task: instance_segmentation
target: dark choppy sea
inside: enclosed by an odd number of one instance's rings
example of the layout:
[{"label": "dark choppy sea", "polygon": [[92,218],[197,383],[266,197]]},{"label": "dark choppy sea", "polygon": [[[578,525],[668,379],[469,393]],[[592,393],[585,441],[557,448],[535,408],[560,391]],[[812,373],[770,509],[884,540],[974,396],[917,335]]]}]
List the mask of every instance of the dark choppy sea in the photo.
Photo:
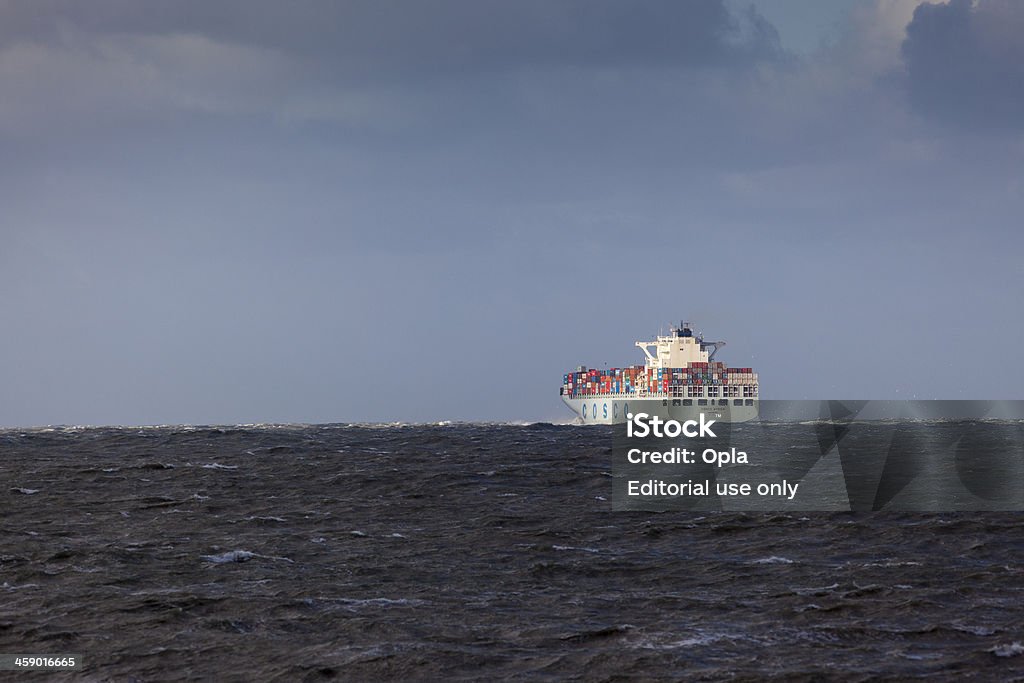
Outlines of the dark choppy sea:
[{"label": "dark choppy sea", "polygon": [[610,432],[606,427],[457,425],[427,426],[273,426],[217,428],[82,428],[0,431],[0,653],[80,653],[87,664],[81,673],[21,675],[45,680],[416,680],[899,679],[926,677],[984,680],[1024,679],[1024,522],[1019,514],[865,514],[611,513]]}]

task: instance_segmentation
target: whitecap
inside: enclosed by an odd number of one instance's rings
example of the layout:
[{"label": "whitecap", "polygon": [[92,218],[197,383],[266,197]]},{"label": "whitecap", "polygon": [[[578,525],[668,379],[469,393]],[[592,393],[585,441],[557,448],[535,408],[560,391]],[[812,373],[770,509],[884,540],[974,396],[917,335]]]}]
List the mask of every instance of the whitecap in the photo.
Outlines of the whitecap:
[{"label": "whitecap", "polygon": [[722,641],[734,642],[752,640],[747,636],[740,634],[734,634],[719,632],[698,632],[693,636],[675,640],[664,637],[658,638],[648,638],[636,643],[637,647],[647,649],[670,650],[710,645]]},{"label": "whitecap", "polygon": [[250,551],[238,550],[234,550],[218,555],[204,555],[200,558],[216,564],[229,563],[237,563],[246,562],[258,556]]},{"label": "whitecap", "polygon": [[794,610],[799,613],[800,612],[818,610],[822,609],[821,606],[814,603],[810,603],[802,607],[798,607]]},{"label": "whitecap", "polygon": [[784,557],[776,556],[769,556],[771,557],[757,559],[750,562],[753,564],[794,564],[793,560]]},{"label": "whitecap", "polygon": [[831,592],[835,590],[839,587],[839,583],[834,583],[828,586],[816,587],[796,588],[792,590],[794,594],[802,596],[810,596],[823,595]]},{"label": "whitecap", "polygon": [[291,559],[284,557],[263,555],[244,550],[233,550],[217,555],[204,555],[200,558],[215,564],[236,563],[246,562],[256,558],[261,559],[284,561],[290,563],[295,563]]},{"label": "whitecap", "polygon": [[955,623],[951,625],[954,630],[978,636],[990,636],[996,633],[997,629],[991,627],[976,625],[972,625]]},{"label": "whitecap", "polygon": [[1018,641],[1014,641],[1013,643],[994,646],[994,647],[987,650],[998,657],[1009,657],[1018,656],[1024,654],[1024,645]]},{"label": "whitecap", "polygon": [[922,562],[887,559],[882,561],[874,562],[862,563],[861,567],[871,567],[888,568],[910,566],[921,566]]},{"label": "whitecap", "polygon": [[21,487],[14,487],[10,489],[13,492],[20,493],[26,495],[33,495],[40,492],[40,489],[33,489]]},{"label": "whitecap", "polygon": [[422,600],[402,598],[392,598],[379,597],[375,598],[360,599],[348,598],[321,598],[322,600],[343,604],[348,608],[373,607],[384,607],[411,606],[423,604]]},{"label": "whitecap", "polygon": [[234,470],[238,469],[238,466],[223,465],[219,463],[209,463],[201,466],[202,468],[207,469],[230,470]]},{"label": "whitecap", "polygon": [[31,583],[19,585],[11,585],[5,581],[0,587],[9,590],[30,589],[35,588],[39,588],[39,584]]}]

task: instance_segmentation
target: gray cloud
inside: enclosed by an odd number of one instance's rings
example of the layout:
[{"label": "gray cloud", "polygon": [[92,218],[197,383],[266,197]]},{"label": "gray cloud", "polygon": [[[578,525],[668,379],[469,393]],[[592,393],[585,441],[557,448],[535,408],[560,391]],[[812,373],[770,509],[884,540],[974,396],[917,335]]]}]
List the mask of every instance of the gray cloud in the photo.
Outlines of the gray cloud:
[{"label": "gray cloud", "polygon": [[953,0],[944,4],[923,4],[917,7],[907,29],[902,51],[907,70],[909,94],[914,107],[925,116],[978,129],[1024,128],[1024,4],[1013,0]]},{"label": "gray cloud", "polygon": [[79,31],[89,34],[200,34],[212,39],[317,57],[321,64],[377,79],[389,75],[439,73],[459,75],[467,71],[541,64],[592,66],[596,64],[718,64],[774,56],[779,50],[777,31],[751,8],[734,16],[720,0],[703,0],[681,3],[664,0],[644,0],[627,4],[610,0],[527,0],[513,4],[499,0],[438,0],[428,3],[397,0],[300,1],[284,4],[273,2],[157,2],[142,4],[113,0],[85,4],[70,0],[8,2],[0,7],[0,43],[30,39],[48,42]]},{"label": "gray cloud", "polygon": [[158,2],[143,4],[113,0],[85,4],[68,0],[47,0],[39,2],[10,1],[0,6],[0,130],[16,133],[72,127],[77,135],[94,124],[120,126],[132,120],[161,118],[180,112],[220,115],[256,114],[285,122],[320,121],[383,128],[406,125],[474,87],[484,90],[524,75],[560,70],[582,80],[599,70],[687,69],[743,67],[783,57],[776,31],[751,8],[735,15],[719,0],[682,3],[654,0],[626,4],[609,0],[529,0],[517,4],[490,0],[440,0],[428,3],[381,0],[274,2]]}]

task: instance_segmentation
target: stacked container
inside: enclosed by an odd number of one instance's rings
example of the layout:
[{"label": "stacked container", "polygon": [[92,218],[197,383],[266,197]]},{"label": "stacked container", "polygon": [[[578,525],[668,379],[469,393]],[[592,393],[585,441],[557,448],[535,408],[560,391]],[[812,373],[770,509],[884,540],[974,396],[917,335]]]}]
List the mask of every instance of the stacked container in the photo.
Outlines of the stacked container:
[{"label": "stacked container", "polygon": [[758,375],[750,368],[729,368],[722,362],[697,362],[681,368],[653,368],[642,366],[604,370],[588,369],[584,366],[578,367],[575,372],[563,375],[563,393],[572,397],[599,395],[626,395],[644,392],[651,394],[669,394],[682,397],[686,386],[722,386],[735,387],[735,394],[732,389],[722,392],[723,396],[757,398]]}]

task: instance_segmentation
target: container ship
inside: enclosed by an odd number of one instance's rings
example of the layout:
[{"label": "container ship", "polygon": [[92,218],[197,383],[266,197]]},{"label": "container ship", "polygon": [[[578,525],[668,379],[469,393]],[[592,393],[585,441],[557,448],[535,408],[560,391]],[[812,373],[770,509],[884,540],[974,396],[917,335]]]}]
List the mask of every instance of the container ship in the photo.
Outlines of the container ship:
[{"label": "container ship", "polygon": [[560,393],[564,402],[584,423],[608,424],[625,423],[627,414],[644,413],[666,419],[685,420],[698,418],[700,412],[724,422],[744,422],[758,417],[758,377],[751,367],[732,368],[714,360],[715,354],[725,345],[724,341],[705,341],[703,336],[695,336],[690,323],[684,321],[677,327],[672,327],[668,336],[657,336],[654,341],[638,341],[634,344],[641,349],[647,358],[644,365],[598,370],[580,366],[573,372],[564,375]]}]

